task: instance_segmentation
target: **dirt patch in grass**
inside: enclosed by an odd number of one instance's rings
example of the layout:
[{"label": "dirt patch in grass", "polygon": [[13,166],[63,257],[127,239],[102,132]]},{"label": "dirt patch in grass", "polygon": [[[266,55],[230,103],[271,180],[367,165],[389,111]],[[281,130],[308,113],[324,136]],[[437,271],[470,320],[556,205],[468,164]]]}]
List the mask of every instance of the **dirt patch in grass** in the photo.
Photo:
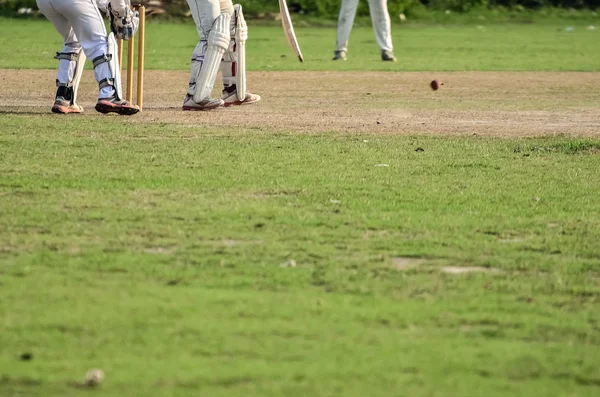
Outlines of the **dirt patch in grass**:
[{"label": "dirt patch in grass", "polygon": [[500,274],[503,272],[499,269],[492,268],[473,266],[446,266],[441,268],[442,273],[451,274],[455,274],[478,273],[485,273]]},{"label": "dirt patch in grass", "polygon": [[[263,97],[261,104],[203,112],[184,112],[179,109],[187,87],[188,73],[176,71],[146,71],[145,111],[127,122],[178,124],[200,129],[205,125],[271,131],[275,130],[312,133],[334,132],[355,133],[498,136],[503,137],[551,135],[597,136],[600,132],[600,92],[596,89],[600,84],[600,73],[470,72],[442,73],[420,72],[249,72],[249,89]],[[49,112],[53,99],[55,72],[51,70],[0,70],[0,80],[4,88],[0,93],[0,113],[46,114],[54,118]],[[85,71],[78,101],[86,110],[85,115],[69,117],[104,118],[93,110],[97,88],[91,71]],[[429,84],[433,77],[445,83],[438,91],[431,91]]]},{"label": "dirt patch in grass", "polygon": [[393,257],[392,260],[392,267],[398,270],[409,270],[418,268],[421,265],[425,263],[425,259],[416,257]]}]

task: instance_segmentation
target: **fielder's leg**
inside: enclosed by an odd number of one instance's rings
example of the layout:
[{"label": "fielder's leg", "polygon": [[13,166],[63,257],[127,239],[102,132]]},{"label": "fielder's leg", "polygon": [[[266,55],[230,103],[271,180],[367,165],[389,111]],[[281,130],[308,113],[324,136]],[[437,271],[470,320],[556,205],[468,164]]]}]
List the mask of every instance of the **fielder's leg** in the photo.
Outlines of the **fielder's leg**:
[{"label": "fielder's leg", "polygon": [[247,25],[243,16],[241,5],[237,4],[232,7],[234,11],[231,20],[231,39],[228,48],[223,57],[221,64],[221,70],[223,78],[224,89],[222,94],[222,98],[226,107],[231,106],[256,103],[261,99],[259,95],[253,94],[246,90],[246,78],[245,45],[248,35],[248,30]]},{"label": "fielder's leg", "polygon": [[395,62],[396,59],[393,53],[393,49],[391,37],[391,24],[387,4],[387,0],[369,0],[369,8],[377,43],[381,51],[381,56],[383,61],[388,61]]},{"label": "fielder's leg", "polygon": [[346,60],[347,50],[350,32],[351,32],[358,5],[358,0],[342,0],[338,19],[337,36],[335,55],[333,60]]}]

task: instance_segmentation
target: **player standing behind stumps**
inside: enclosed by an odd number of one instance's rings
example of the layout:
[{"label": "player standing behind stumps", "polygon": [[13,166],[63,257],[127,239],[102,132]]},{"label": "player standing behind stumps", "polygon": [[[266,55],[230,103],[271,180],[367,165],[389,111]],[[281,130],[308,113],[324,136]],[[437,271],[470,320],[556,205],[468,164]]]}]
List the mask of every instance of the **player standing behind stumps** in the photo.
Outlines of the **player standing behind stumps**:
[{"label": "player standing behind stumps", "polygon": [[[257,103],[261,99],[259,95],[252,94],[246,90],[245,45],[248,35],[248,29],[242,13],[242,8],[239,4],[233,5],[232,0],[187,0],[200,37],[200,41],[195,48],[192,57],[192,61],[188,91],[184,99],[182,110],[208,110],[224,106],[230,106]],[[220,98],[212,98],[211,94],[219,68],[222,72],[224,89]]]},{"label": "player standing behind stumps", "polygon": [[[382,61],[391,61],[395,63],[396,59],[393,53],[393,48],[391,36],[391,24],[387,6],[387,0],[368,0],[370,13],[377,43],[381,50],[381,57]],[[358,5],[359,0],[342,0],[341,5],[338,22],[336,50],[333,60],[346,60],[348,49],[347,50],[349,36],[352,28]]]},{"label": "player standing behind stumps", "polygon": [[58,88],[52,111],[56,113],[83,113],[83,108],[76,103],[78,87],[86,58],[92,59],[95,77],[99,85],[99,98],[95,108],[99,113],[116,113],[124,115],[132,115],[139,112],[139,108],[123,100],[118,62],[116,38],[127,40],[135,34],[139,20],[136,13],[131,11],[129,0],[107,0],[112,32],[107,36],[103,19],[96,2],[92,0],[37,0],[38,8],[51,22],[64,39],[64,47],[55,57],[59,62],[56,83]]}]

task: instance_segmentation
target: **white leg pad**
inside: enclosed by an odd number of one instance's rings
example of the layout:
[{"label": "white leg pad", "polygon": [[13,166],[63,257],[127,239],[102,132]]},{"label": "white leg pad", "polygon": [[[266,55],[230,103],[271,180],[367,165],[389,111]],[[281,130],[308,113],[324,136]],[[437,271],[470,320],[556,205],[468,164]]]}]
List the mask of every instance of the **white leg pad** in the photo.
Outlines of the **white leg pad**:
[{"label": "white leg pad", "polygon": [[203,63],[196,81],[195,90],[193,97],[194,101],[199,103],[206,98],[210,97],[214,84],[218,70],[220,64],[224,54],[229,45],[230,37],[230,25],[231,15],[222,13],[215,19],[207,41],[207,48],[204,57]]},{"label": "white leg pad", "polygon": [[113,84],[118,101],[124,99],[122,92],[121,77],[120,73],[121,69],[119,62],[118,55],[118,47],[113,31],[108,36],[108,49],[109,65],[111,72],[113,80]]},{"label": "white leg pad", "polygon": [[73,83],[73,96],[70,104],[75,104],[77,99],[78,89],[81,79],[83,72],[86,59],[85,53],[81,50],[80,50],[78,59],[77,64],[75,68],[73,80],[72,85]]},{"label": "white leg pad", "polygon": [[245,43],[248,37],[248,28],[242,12],[242,6],[237,3],[234,7],[234,14],[236,18],[235,41],[236,64],[235,71],[237,96],[238,100],[243,101],[246,95],[246,70]]},{"label": "white leg pad", "polygon": [[202,65],[204,59],[204,55],[207,46],[206,41],[200,41],[195,48],[191,60],[191,64],[190,77],[187,94],[193,97],[195,90],[196,84],[196,80],[199,76]]}]

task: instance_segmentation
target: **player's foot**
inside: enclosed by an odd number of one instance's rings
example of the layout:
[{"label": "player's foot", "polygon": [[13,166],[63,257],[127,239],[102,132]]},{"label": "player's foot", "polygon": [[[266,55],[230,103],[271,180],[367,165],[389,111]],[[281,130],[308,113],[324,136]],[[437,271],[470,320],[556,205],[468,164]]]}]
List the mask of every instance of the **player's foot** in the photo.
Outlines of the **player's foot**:
[{"label": "player's foot", "polygon": [[347,55],[346,51],[335,51],[334,54],[334,58],[333,56],[332,60],[345,60],[347,59]]},{"label": "player's foot", "polygon": [[233,85],[233,90],[227,88],[223,90],[222,99],[224,102],[224,106],[227,107],[241,105],[253,104],[258,102],[262,99],[259,95],[251,93],[247,91],[244,99],[240,101],[237,97],[237,91]]},{"label": "player's foot", "polygon": [[382,50],[381,53],[381,57],[382,61],[385,61],[396,62],[397,60],[392,51],[386,50]]},{"label": "player's foot", "polygon": [[83,112],[83,108],[77,104],[73,104],[68,100],[61,96],[57,96],[51,110],[54,113],[62,114],[66,114],[73,113],[78,114]]},{"label": "player's foot", "polygon": [[208,97],[204,99],[199,103],[194,101],[192,96],[188,94],[185,98],[183,103],[182,110],[187,111],[202,111],[215,109],[224,105],[223,100]]},{"label": "player's foot", "polygon": [[117,113],[120,115],[133,115],[141,111],[137,105],[131,105],[128,101],[124,100],[119,100],[115,97],[111,98],[99,98],[99,99],[95,107],[95,110],[101,113],[107,114],[108,113]]}]

